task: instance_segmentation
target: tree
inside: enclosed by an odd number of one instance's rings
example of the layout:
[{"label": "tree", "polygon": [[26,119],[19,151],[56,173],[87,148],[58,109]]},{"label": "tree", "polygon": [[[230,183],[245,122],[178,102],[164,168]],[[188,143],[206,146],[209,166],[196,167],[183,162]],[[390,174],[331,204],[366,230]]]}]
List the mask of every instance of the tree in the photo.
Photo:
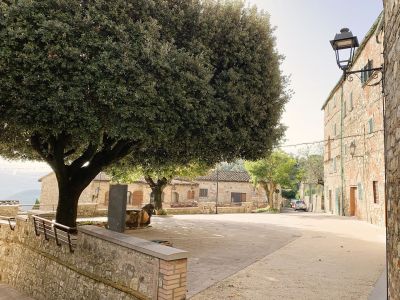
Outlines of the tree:
[{"label": "tree", "polygon": [[269,203],[274,208],[279,208],[279,203],[274,202],[274,193],[276,192],[278,185],[282,188],[292,188],[297,182],[296,178],[298,170],[296,160],[288,154],[280,150],[276,150],[270,155],[265,158],[253,162],[249,161],[245,162],[245,166],[251,177],[252,181],[255,185],[260,184],[266,191]]},{"label": "tree", "polygon": [[173,178],[180,177],[187,179],[193,179],[198,176],[205,174],[210,168],[208,165],[197,163],[193,163],[183,166],[171,166],[156,170],[145,169],[141,166],[134,168],[130,165],[126,158],[116,165],[108,169],[107,172],[111,177],[113,181],[124,183],[131,183],[143,177],[150,187],[153,192],[155,209],[158,210],[162,209],[162,194],[165,187],[171,182]]},{"label": "tree", "polygon": [[288,96],[285,90],[286,82],[279,69],[281,58],[275,49],[275,41],[267,15],[245,8],[243,3],[193,0],[112,0],[44,0],[38,1],[21,0],[0,2],[0,154],[6,158],[43,160],[51,166],[57,177],[59,192],[56,222],[75,227],[79,195],[98,173],[128,155],[134,160],[132,164],[156,169],[160,166],[184,165],[192,161],[201,161],[208,164],[237,158],[256,159],[268,153],[281,137],[284,130],[279,121]]}]

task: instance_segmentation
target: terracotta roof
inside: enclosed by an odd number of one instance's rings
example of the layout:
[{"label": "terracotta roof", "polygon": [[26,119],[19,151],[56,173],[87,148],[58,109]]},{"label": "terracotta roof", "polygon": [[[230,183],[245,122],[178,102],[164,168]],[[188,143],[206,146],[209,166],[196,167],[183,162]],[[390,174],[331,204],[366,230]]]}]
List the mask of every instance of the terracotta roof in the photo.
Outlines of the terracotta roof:
[{"label": "terracotta roof", "polygon": [[[240,171],[218,171],[218,177],[218,181],[233,182],[248,182],[250,181],[250,177],[248,173],[244,171],[238,172]],[[213,171],[207,175],[198,177],[194,180],[199,181],[217,181],[217,172]]]}]

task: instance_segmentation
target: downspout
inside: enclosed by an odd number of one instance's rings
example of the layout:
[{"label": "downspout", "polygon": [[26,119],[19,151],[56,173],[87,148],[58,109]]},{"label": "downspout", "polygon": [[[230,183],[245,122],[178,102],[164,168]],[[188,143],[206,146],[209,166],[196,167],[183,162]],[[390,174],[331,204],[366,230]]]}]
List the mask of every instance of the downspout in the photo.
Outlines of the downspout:
[{"label": "downspout", "polygon": [[344,155],[343,140],[344,122],[343,118],[344,112],[344,84],[346,80],[346,70],[344,70],[343,75],[341,87],[341,111],[340,115],[341,123],[340,137],[341,163],[341,205],[339,215],[345,216],[344,209],[344,203],[345,189],[344,182],[345,184],[344,173]]}]

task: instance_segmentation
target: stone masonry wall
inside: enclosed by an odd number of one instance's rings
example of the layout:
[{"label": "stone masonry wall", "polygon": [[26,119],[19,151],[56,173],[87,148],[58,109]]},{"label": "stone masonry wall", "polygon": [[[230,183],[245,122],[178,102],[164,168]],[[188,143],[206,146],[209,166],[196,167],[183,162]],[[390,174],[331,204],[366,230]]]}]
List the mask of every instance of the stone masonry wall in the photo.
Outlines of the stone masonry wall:
[{"label": "stone masonry wall", "polygon": [[[348,216],[353,214],[350,203],[354,198],[354,215],[359,219],[381,226],[385,226],[385,199],[384,152],[383,113],[383,99],[381,79],[381,75],[376,73],[377,77],[371,76],[366,82],[362,82],[359,74],[352,75],[348,80],[339,83],[333,90],[324,105],[324,135],[325,139],[324,164],[324,208],[326,212],[337,214],[344,214]],[[379,68],[383,62],[383,44],[384,36],[379,27],[380,18],[378,18],[358,50],[356,58],[350,70],[359,70],[365,67],[370,59],[373,68]],[[341,165],[343,161],[343,180],[341,174]],[[341,137],[342,121],[343,123],[343,141]],[[343,87],[343,100],[341,98]]]},{"label": "stone masonry wall", "polygon": [[[66,245],[57,246],[54,240],[45,241],[43,235],[36,237],[31,220],[18,218],[15,231],[11,231],[8,225],[0,224],[0,282],[4,282],[27,294],[35,299],[45,300],[114,299],[122,300],[133,299],[157,299],[159,294],[163,293],[163,299],[185,299],[186,291],[186,252],[109,231],[102,228],[91,226],[84,226],[79,230],[76,250],[72,254]],[[163,265],[176,265],[173,274],[165,274],[165,270],[171,270]],[[147,250],[141,252],[134,249],[135,243],[141,247],[146,243]],[[176,259],[168,260],[159,257],[170,257],[169,253],[177,255]],[[179,283],[174,276],[167,276],[179,274]],[[158,257],[152,254],[153,253],[165,253]]]},{"label": "stone masonry wall", "polygon": [[0,216],[13,217],[15,217],[18,213],[19,209],[19,205],[0,205]]},{"label": "stone masonry wall", "polygon": [[388,270],[388,285],[389,299],[395,300],[400,299],[400,64],[400,0],[384,0],[385,20],[385,41],[384,45],[385,71],[385,93],[386,115],[385,119],[386,149],[386,164],[387,168],[386,172],[387,220],[387,228],[388,242],[387,246]]}]

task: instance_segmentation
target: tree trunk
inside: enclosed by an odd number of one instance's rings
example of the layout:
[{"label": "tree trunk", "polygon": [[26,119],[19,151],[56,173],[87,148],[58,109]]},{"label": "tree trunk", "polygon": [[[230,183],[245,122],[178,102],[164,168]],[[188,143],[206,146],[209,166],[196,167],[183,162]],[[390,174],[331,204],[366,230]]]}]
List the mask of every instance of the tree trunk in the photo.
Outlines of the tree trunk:
[{"label": "tree trunk", "polygon": [[161,186],[157,184],[155,187],[152,187],[152,191],[154,196],[154,205],[156,210],[158,210],[162,209],[162,197],[164,186]]},{"label": "tree trunk", "polygon": [[[68,179],[58,175],[57,178],[58,182],[59,194],[58,204],[56,214],[56,222],[70,227],[76,227],[76,221],[78,209],[78,202],[81,194],[88,184],[75,184]],[[90,184],[91,180],[88,180]]]},{"label": "tree trunk", "polygon": [[148,175],[146,175],[145,178],[146,181],[149,185],[153,193],[155,210],[159,210],[162,209],[162,200],[163,202],[162,196],[164,188],[166,187],[168,183],[168,179],[164,177],[155,181]]}]

